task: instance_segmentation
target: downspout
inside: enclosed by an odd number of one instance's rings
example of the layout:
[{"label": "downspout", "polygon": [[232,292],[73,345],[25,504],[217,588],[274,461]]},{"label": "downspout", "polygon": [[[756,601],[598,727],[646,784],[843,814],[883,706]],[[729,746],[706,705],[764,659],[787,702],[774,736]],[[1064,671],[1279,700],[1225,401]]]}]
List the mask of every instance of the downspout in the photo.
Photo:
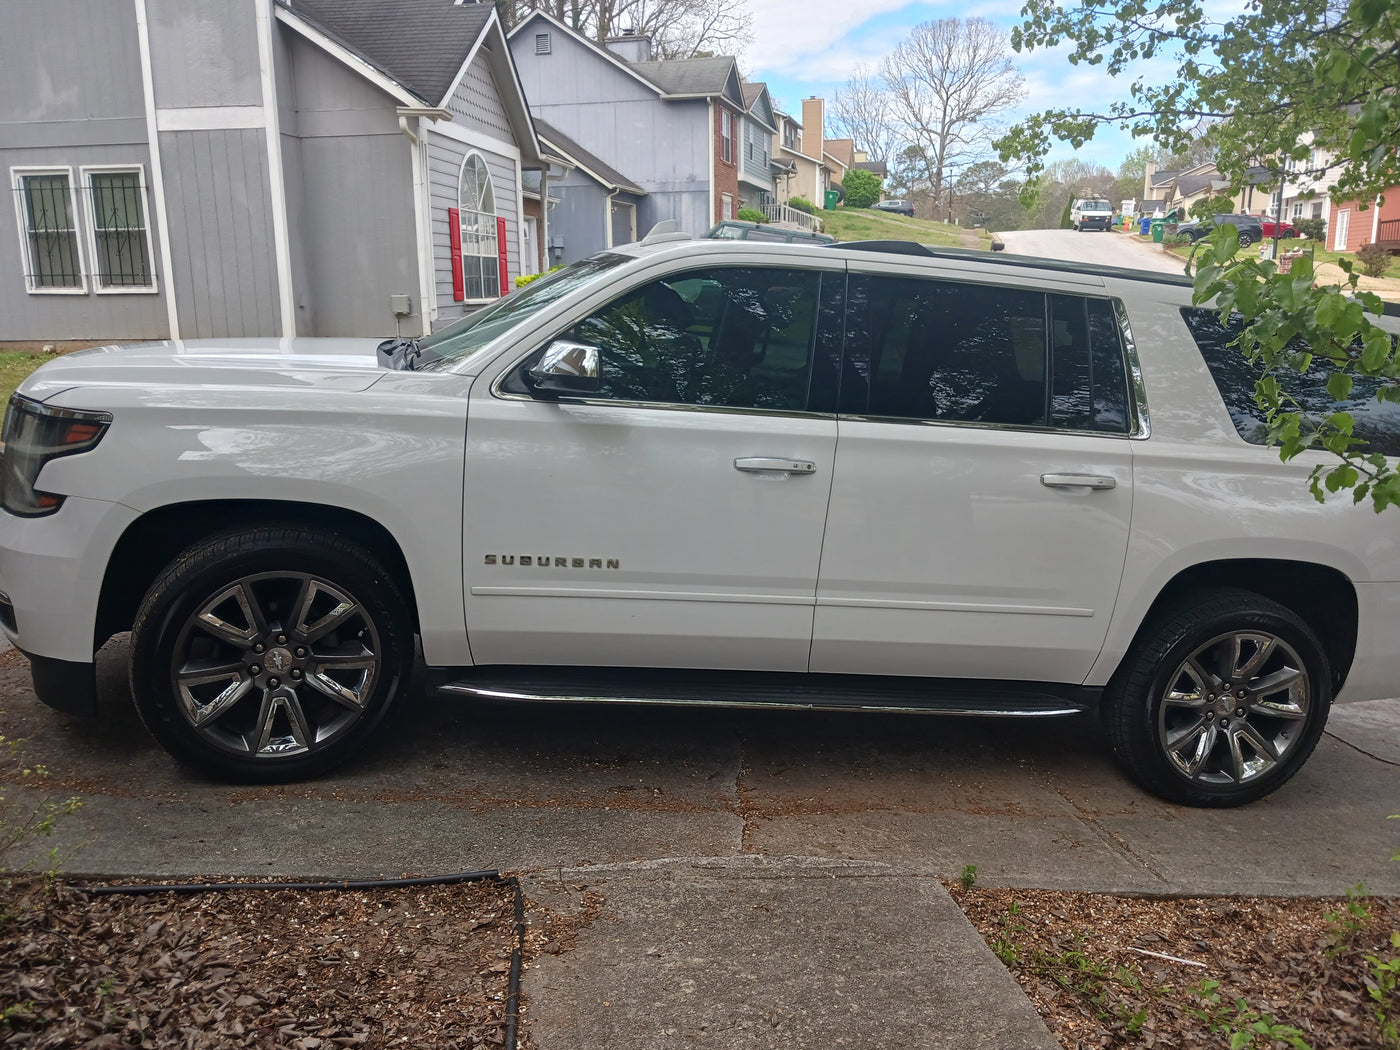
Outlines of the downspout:
[{"label": "downspout", "polygon": [[[426,173],[425,144],[423,140],[423,117],[432,121],[453,119],[451,112],[443,108],[396,107],[399,130],[411,142],[411,163],[413,194],[415,238],[418,260],[419,310],[422,330],[420,335],[430,335],[433,310],[431,292],[434,280],[428,223],[430,213]],[[409,119],[414,119],[414,127],[410,127]]]},{"label": "downspout", "polygon": [[606,230],[606,247],[609,251],[614,247],[613,238],[613,207],[616,195],[620,191],[620,187],[614,187],[606,196],[605,216]]}]

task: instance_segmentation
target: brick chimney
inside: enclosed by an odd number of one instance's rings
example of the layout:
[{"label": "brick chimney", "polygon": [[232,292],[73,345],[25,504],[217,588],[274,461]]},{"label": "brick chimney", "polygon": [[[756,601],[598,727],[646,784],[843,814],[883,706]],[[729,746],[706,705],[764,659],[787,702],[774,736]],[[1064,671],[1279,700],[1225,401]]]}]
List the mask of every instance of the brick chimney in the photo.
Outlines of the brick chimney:
[{"label": "brick chimney", "polygon": [[1148,160],[1145,166],[1144,187],[1142,196],[1144,200],[1154,197],[1152,184],[1156,169],[1155,162]]},{"label": "brick chimney", "polygon": [[801,153],[820,161],[823,152],[824,132],[824,100],[815,96],[802,100],[802,124]]}]

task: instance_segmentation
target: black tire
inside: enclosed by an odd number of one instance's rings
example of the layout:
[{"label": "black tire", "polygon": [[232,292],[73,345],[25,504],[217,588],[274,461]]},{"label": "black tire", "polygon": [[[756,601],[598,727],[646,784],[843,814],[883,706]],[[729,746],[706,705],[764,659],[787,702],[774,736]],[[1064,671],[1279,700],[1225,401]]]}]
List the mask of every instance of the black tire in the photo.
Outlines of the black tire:
[{"label": "black tire", "polygon": [[1200,807],[1236,807],[1266,796],[1287,782],[1307,760],[1323,733],[1332,697],[1331,673],[1326,653],[1311,628],[1288,608],[1249,591],[1221,588],[1196,593],[1147,623],[1105,692],[1100,714],[1117,759],[1140,786],[1169,801]]},{"label": "black tire", "polygon": [[414,649],[409,608],[396,581],[371,554],[335,533],[294,524],[228,530],[189,547],[155,579],[139,608],[133,628],[130,682],[138,714],[157,740],[178,760],[219,778],[242,782],[285,782],[317,776],[348,760],[379,730],[411,676]]},{"label": "black tire", "polygon": [[1238,240],[1241,248],[1249,248],[1254,242],[1253,238],[1248,232],[1240,232],[1238,236]]}]

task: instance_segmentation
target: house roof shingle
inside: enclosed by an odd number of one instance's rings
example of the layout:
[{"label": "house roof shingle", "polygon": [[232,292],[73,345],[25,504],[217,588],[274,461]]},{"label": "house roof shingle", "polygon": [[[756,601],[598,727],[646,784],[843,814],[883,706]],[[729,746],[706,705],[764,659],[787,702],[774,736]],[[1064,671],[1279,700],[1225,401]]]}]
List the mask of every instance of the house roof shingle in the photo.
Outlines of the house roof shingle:
[{"label": "house roof shingle", "polygon": [[312,23],[412,92],[427,104],[436,106],[444,99],[462,65],[491,16],[493,8],[490,4],[466,3],[456,4],[451,0],[277,0],[283,7]]},{"label": "house roof shingle", "polygon": [[718,95],[724,93],[729,78],[735,67],[735,60],[731,57],[717,57],[643,62],[629,62],[628,66],[668,94],[677,95]]}]

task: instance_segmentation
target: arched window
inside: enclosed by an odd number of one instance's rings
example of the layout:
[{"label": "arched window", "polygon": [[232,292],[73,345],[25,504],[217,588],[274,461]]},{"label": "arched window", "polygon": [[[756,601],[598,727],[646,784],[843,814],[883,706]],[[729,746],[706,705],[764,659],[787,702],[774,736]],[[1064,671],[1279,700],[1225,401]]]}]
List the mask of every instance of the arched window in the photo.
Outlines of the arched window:
[{"label": "arched window", "polygon": [[487,164],[479,154],[471,153],[463,162],[459,183],[462,264],[465,298],[470,299],[495,298],[499,296],[498,253],[497,228],[493,189]]}]

